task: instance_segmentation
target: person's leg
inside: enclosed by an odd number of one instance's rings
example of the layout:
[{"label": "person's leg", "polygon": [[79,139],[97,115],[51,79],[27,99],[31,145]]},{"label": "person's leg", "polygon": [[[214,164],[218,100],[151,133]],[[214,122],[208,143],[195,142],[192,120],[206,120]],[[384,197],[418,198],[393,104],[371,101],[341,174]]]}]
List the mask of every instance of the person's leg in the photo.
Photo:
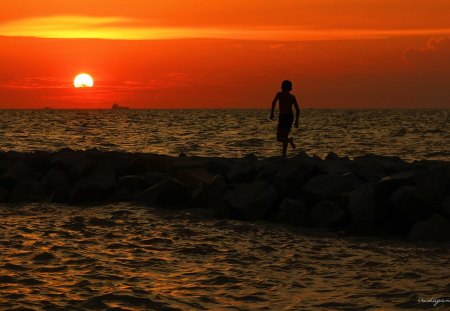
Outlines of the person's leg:
[{"label": "person's leg", "polygon": [[283,152],[282,150],[283,154],[283,157],[286,157],[288,142],[288,141],[286,138],[285,140],[283,140],[282,144]]},{"label": "person's leg", "polygon": [[289,144],[291,145],[292,149],[296,149],[296,146],[294,142],[293,137],[290,137],[288,140]]}]

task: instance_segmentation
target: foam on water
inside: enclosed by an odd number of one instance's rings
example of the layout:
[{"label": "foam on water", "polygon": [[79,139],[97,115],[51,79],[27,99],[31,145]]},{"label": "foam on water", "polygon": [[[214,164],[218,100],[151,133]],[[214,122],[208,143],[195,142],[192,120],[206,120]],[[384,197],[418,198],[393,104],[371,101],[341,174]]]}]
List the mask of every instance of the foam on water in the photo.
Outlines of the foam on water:
[{"label": "foam on water", "polygon": [[[346,238],[317,232],[312,234],[289,226],[211,219],[200,210],[189,210],[180,212],[159,210],[124,204],[83,208],[44,204],[0,208],[1,225],[0,246],[2,257],[0,264],[0,308],[35,310],[206,310],[232,309],[241,310],[313,310],[424,309],[432,305],[417,302],[421,299],[447,297],[450,290],[448,263],[449,254],[448,245],[421,244],[416,245],[399,241]],[[449,304],[440,304],[444,309]]]},{"label": "foam on water", "polygon": [[[56,110],[2,110],[0,114],[0,151],[14,150],[21,151],[48,150],[52,151],[67,147],[74,149],[86,149],[93,148],[134,152],[144,152],[177,155],[181,152],[191,155],[235,157],[253,153],[261,157],[280,155],[280,145],[275,140],[277,122],[268,120],[266,110],[74,110],[70,111]],[[301,110],[300,129],[292,132],[300,150],[323,156],[331,152],[352,157],[369,153],[399,156],[407,160],[426,159],[450,160],[450,110]]]}]

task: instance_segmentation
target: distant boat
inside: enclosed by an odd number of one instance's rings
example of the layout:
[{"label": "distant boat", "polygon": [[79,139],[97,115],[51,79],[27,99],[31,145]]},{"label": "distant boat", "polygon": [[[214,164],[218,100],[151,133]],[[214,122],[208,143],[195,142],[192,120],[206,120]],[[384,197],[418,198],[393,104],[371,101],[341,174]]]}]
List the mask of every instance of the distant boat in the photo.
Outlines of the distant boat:
[{"label": "distant boat", "polygon": [[112,105],[112,109],[114,110],[129,109],[131,108],[129,107],[123,106],[119,106],[119,105],[115,103],[115,104]]}]

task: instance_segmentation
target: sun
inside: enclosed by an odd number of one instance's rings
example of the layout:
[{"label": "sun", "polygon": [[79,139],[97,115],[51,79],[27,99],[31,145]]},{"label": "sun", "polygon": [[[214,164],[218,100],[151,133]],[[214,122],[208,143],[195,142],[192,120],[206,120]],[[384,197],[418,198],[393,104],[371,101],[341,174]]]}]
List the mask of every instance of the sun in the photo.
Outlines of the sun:
[{"label": "sun", "polygon": [[86,73],[79,73],[74,79],[73,83],[75,88],[93,87],[94,83],[93,77]]}]

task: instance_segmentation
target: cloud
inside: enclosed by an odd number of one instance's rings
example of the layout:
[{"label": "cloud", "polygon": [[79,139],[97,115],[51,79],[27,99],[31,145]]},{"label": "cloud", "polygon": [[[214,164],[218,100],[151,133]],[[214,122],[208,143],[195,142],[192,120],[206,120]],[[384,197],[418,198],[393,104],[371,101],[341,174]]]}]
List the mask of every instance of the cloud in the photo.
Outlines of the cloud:
[{"label": "cloud", "polygon": [[7,80],[0,83],[0,89],[20,89],[25,90],[30,89],[28,90],[41,89],[61,89],[70,88],[73,86],[66,81],[63,81],[53,77],[29,77],[25,78],[19,78]]},{"label": "cloud", "polygon": [[152,21],[121,17],[73,16],[50,16],[9,21],[0,24],[0,36],[38,37],[43,38],[72,38],[124,40],[146,40],[204,38],[232,39],[253,40],[282,41],[344,40],[361,39],[376,39],[403,36],[450,34],[450,28],[434,29],[316,29],[308,27],[295,26],[233,27],[165,27],[157,26],[157,21]]},{"label": "cloud", "polygon": [[424,67],[430,70],[446,71],[450,70],[450,35],[445,37],[431,38],[425,45],[421,47],[409,48],[404,52],[403,57],[404,60],[407,64],[418,67]]}]

